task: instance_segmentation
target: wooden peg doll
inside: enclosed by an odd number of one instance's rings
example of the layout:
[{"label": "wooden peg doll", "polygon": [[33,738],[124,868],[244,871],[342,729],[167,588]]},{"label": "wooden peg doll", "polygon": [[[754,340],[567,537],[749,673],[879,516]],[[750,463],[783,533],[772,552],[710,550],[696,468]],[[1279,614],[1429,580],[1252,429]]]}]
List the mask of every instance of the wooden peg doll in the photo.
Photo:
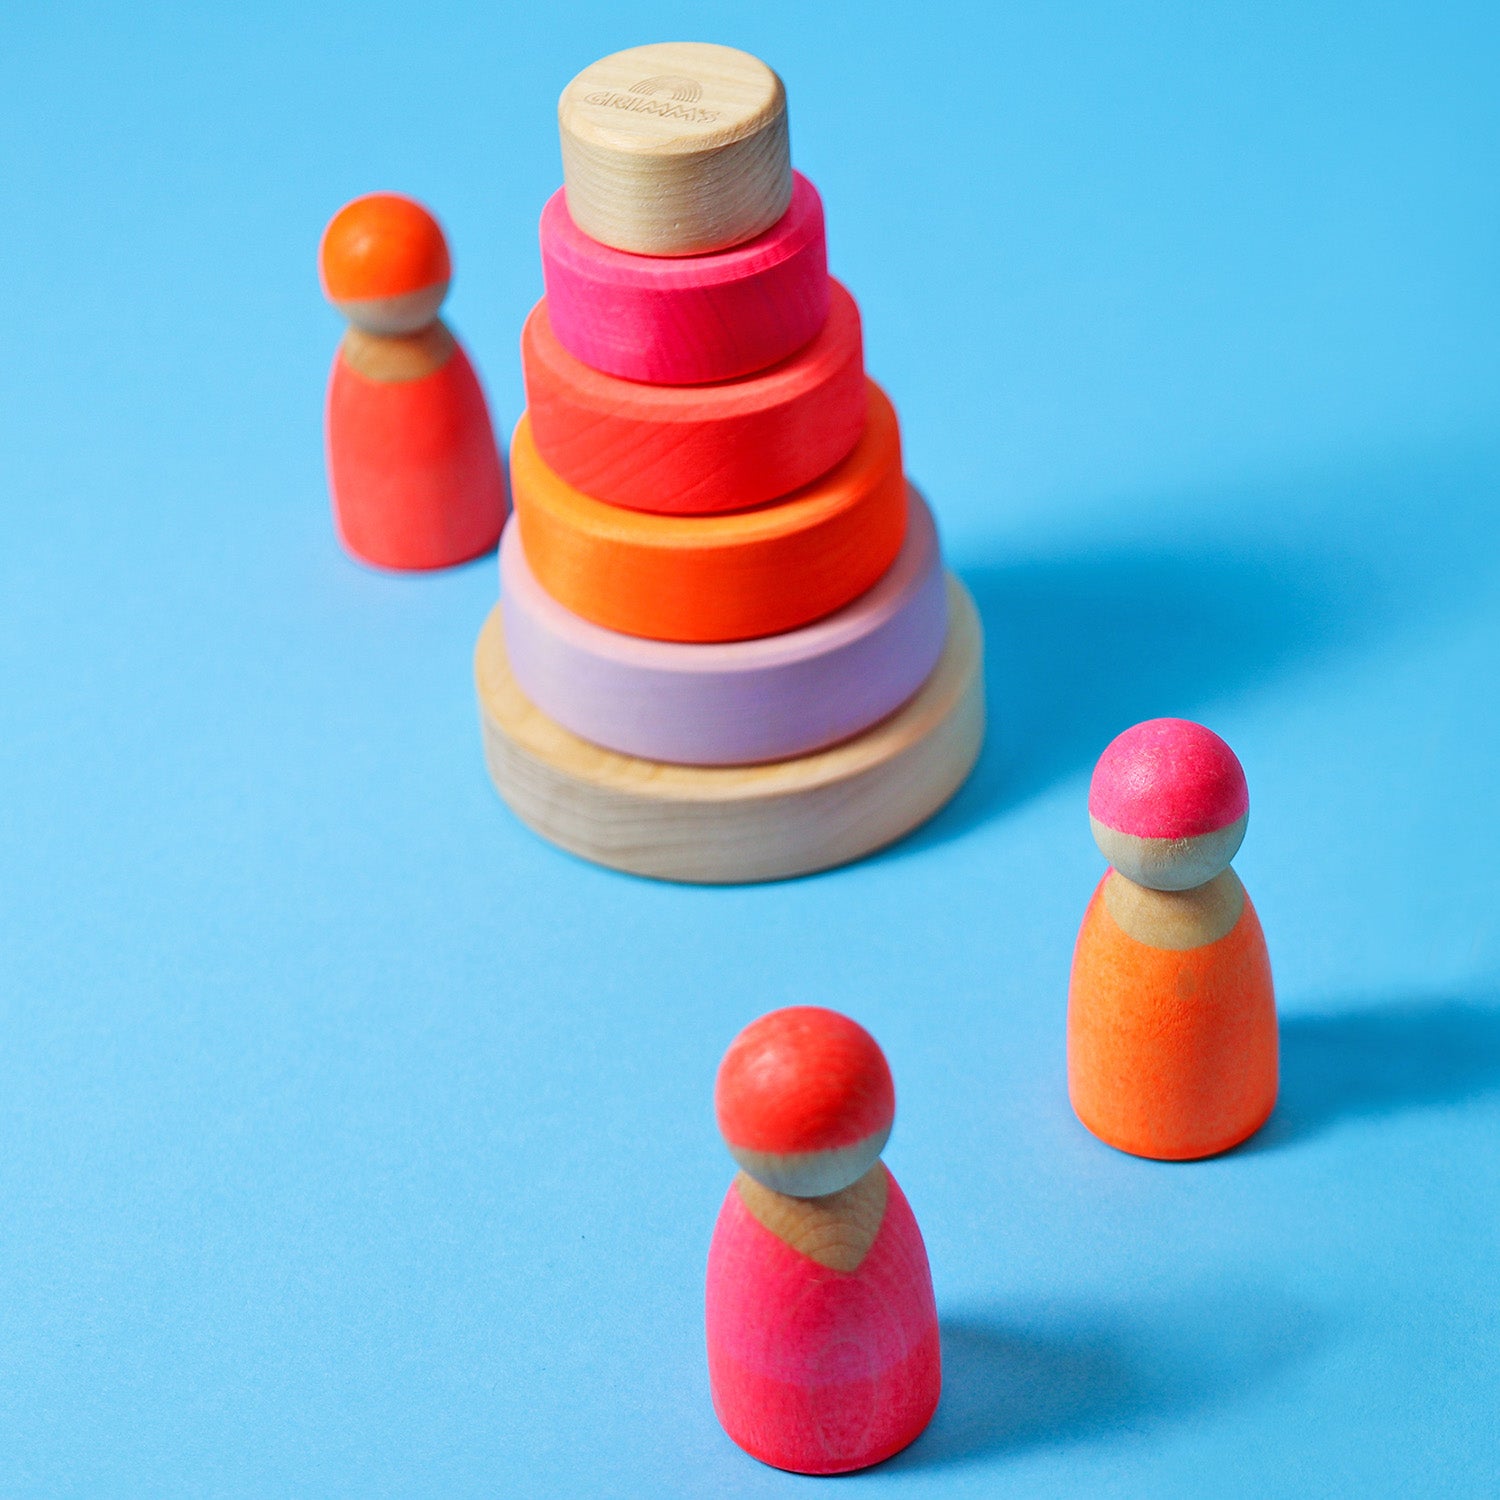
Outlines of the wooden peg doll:
[{"label": "wooden peg doll", "polygon": [[708,1367],[716,1412],[727,1432],[748,1453],[776,1467],[808,1474],[841,1473],[875,1464],[910,1444],[926,1427],[937,1404],[941,1384],[939,1331],[925,1246],[907,1201],[880,1157],[894,1118],[894,1090],[886,1060],[873,1038],[852,1020],[827,1009],[794,1006],[762,1016],[734,1039],[719,1070],[715,1098],[719,1127],[741,1171],[729,1189],[714,1232],[707,1269]]},{"label": "wooden peg doll", "polygon": [[319,253],[324,292],[350,323],[332,369],[326,406],[326,448],[336,529],[347,550],[363,561],[399,571],[450,567],[494,548],[506,515],[506,485],[484,394],[463,348],[437,316],[450,282],[450,258],[441,227],[422,205],[396,194],[371,194],[341,208],[325,230]]},{"label": "wooden peg doll", "polygon": [[1245,835],[1249,798],[1242,768],[1227,743],[1202,726],[1181,719],[1158,719],[1137,725],[1119,736],[1102,755],[1091,782],[1089,809],[1095,840],[1111,864],[1083,920],[1073,960],[1068,1016],[1068,1070],[1071,1101],[1080,1119],[1099,1138],[1125,1152],[1160,1159],[1191,1159],[1226,1151],[1256,1132],[1272,1111],[1278,1090],[1278,1034],[1270,964],[1259,919],[1230,863]]}]

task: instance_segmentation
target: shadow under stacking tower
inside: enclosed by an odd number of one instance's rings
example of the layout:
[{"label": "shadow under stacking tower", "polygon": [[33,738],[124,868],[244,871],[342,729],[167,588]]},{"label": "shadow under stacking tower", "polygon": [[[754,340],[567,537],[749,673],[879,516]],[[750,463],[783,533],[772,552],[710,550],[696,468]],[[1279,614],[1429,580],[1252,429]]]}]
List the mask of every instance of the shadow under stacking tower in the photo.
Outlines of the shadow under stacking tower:
[{"label": "shadow under stacking tower", "polygon": [[864,373],[860,315],[852,296],[828,275],[822,204],[812,184],[791,169],[784,88],[776,73],[748,54],[708,43],[635,47],[589,66],[564,89],[559,106],[565,185],[544,207],[540,229],[546,296],[526,321],[521,348],[528,405],[511,446],[515,514],[500,543],[501,601],[480,634],[475,663],[486,757],[499,792],[531,828],[571,851],[617,869],[673,880],[732,882],[794,876],[854,859],[896,839],[932,815],[961,785],[979,752],[984,722],[979,618],[965,589],[944,571],[932,515],[903,472],[898,419],[887,397]]}]

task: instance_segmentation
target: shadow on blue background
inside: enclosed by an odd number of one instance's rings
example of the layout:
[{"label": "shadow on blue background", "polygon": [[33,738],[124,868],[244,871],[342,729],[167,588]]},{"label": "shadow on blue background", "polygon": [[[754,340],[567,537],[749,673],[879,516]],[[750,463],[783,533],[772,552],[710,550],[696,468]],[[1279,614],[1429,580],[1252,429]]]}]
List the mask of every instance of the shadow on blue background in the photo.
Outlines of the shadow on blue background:
[{"label": "shadow on blue background", "polygon": [[1134,722],[1161,715],[1192,715],[1206,704],[1255,691],[1292,672],[1312,669],[1333,654],[1365,648],[1462,602],[1493,560],[1493,508],[1500,489],[1500,454],[1462,451],[1396,459],[1364,469],[1235,497],[1236,530],[1214,532],[1199,521],[1226,512],[1223,496],[1175,497],[1160,506],[1121,503],[1119,512],[1151,516],[1144,536],[1104,535],[1096,546],[1029,557],[1012,545],[1004,559],[961,568],[985,624],[987,742],[975,772],[949,808],[898,848],[919,848],[958,837],[1066,777],[1086,771],[1113,737]]},{"label": "shadow on blue background", "polygon": [[1245,1152],[1273,1150],[1305,1140],[1346,1119],[1382,1116],[1420,1108],[1455,1105],[1500,1090],[1500,1007],[1451,998],[1379,1004],[1345,1012],[1281,1017],[1282,1077],[1278,1107],[1264,1130],[1240,1149]]},{"label": "shadow on blue background", "polygon": [[[1310,1310],[1262,1292],[1235,1292],[1203,1298],[1185,1297],[1158,1320],[1134,1309],[1128,1318],[1101,1308],[1075,1317],[1050,1307],[1034,1317],[1016,1308],[943,1320],[944,1396],[931,1430],[892,1467],[937,1467],[981,1460],[992,1454],[1061,1447],[1158,1426],[1247,1393],[1313,1352],[1323,1337],[1322,1324]],[[1421,1108],[1457,1105],[1500,1089],[1500,1006],[1451,998],[1379,1004],[1345,1012],[1282,1017],[1282,1095],[1269,1126],[1236,1154],[1281,1149],[1305,1141],[1344,1119],[1378,1117]]]},{"label": "shadow on blue background", "polygon": [[1313,558],[1275,560],[1198,550],[1158,551],[1145,547],[966,569],[963,575],[984,620],[988,725],[985,750],[970,780],[950,807],[908,843],[915,848],[959,837],[1061,780],[1088,770],[1112,737],[1139,720],[1170,714],[1191,716],[1204,701],[1250,687],[1322,654],[1349,633],[1362,606],[1327,564]]},{"label": "shadow on blue background", "polygon": [[928,1432],[888,1467],[925,1468],[959,1465],[997,1454],[1076,1445],[1127,1432],[1138,1433],[1255,1392],[1259,1386],[1313,1353],[1325,1337],[1322,1322],[1310,1309],[1259,1289],[1179,1296],[1169,1308],[1093,1309],[998,1309],[942,1320],[944,1387],[941,1405]]},{"label": "shadow on blue background", "polygon": [[970,822],[1034,794],[1065,777],[1090,767],[1108,741],[1130,724],[1264,679],[1325,648],[1348,607],[1311,562],[1289,560],[1285,568],[1258,558],[1215,555],[1208,551],[1153,552],[1145,550],[979,568],[965,575],[986,623],[986,690],[991,707],[990,752],[980,767],[968,808]]}]

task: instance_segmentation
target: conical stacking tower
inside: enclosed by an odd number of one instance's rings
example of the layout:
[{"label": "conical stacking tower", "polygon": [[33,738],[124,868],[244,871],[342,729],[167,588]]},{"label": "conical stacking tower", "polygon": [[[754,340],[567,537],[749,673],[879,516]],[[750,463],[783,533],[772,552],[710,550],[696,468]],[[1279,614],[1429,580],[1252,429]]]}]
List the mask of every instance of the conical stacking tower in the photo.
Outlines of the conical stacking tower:
[{"label": "conical stacking tower", "polygon": [[486,757],[499,792],[528,825],[563,848],[612,867],[671,880],[731,882],[789,877],[854,859],[899,837],[941,808],[966,778],[982,741],[981,633],[972,600],[943,566],[931,513],[904,475],[897,417],[887,397],[864,373],[859,308],[827,271],[822,205],[812,184],[791,169],[784,88],[776,74],[750,55],[714,44],[674,43],[632,48],[591,65],[565,88],[559,106],[565,185],[544,207],[540,229],[546,296],[526,321],[521,348],[528,405],[512,441],[513,516],[500,543],[501,601],[481,631],[475,661]]}]

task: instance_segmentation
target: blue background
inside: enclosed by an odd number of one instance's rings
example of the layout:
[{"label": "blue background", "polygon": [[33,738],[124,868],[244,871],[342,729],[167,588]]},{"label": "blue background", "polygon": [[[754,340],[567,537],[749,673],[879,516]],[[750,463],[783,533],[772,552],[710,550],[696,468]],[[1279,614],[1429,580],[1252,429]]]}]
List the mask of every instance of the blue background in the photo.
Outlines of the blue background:
[{"label": "blue background", "polygon": [[[1500,660],[1500,21],[1489,3],[754,4],[6,6],[0,54],[0,495],[0,956],[0,1492],[8,1496],[761,1496],[814,1488],[746,1459],[718,1430],[705,1389],[700,1286],[710,1228],[732,1170],[709,1111],[717,1058],[742,1023],[784,1002],[827,1002],[862,1019],[888,1050],[901,1107],[888,1158],[925,1228],[945,1333],[947,1393],[929,1434],[897,1461],[849,1483],[861,1493],[1104,1496],[1493,1495],[1500,1464],[1500,880],[1493,851]],[[430,202],[449,228],[458,275],[449,307],[507,435],[520,409],[517,331],[540,287],[534,220],[559,177],[553,101],[575,70],[616,47],[686,34],[761,53],[788,81],[796,159],[826,196],[833,265],[864,306],[870,368],[897,400],[910,458],[987,623],[992,734],[972,784],[929,828],[870,863],[802,882],[739,890],[672,889],[589,868],[534,840],[497,801],[481,766],[468,658],[497,583],[491,559],[439,577],[382,577],[346,561],[331,536],[320,451],[322,383],[342,326],[318,295],[314,246],[330,212],[357,192],[393,187]],[[1201,717],[1237,747],[1255,808],[1239,867],[1268,931],[1285,1020],[1283,1103],[1260,1139],[1219,1161],[1173,1167],[1115,1155],[1075,1123],[1064,1092],[1063,1015],[1072,939],[1101,865],[1084,817],[1091,761],[1119,728],[1157,713]]]}]

